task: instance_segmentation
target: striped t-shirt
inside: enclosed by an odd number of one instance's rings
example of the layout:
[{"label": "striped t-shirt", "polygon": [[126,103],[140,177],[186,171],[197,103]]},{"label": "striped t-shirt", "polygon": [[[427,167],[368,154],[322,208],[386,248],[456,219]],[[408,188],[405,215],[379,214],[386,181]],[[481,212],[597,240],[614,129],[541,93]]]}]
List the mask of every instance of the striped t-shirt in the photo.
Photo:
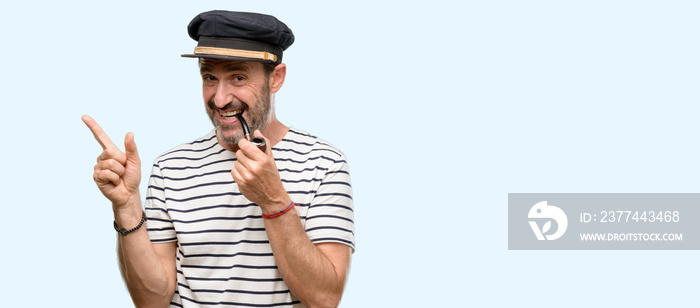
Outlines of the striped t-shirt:
[{"label": "striped t-shirt", "polygon": [[[206,307],[212,305],[227,307],[305,307],[290,292],[281,277],[276,265],[264,226],[261,209],[241,194],[230,172],[236,160],[235,153],[222,148],[213,131],[192,143],[182,145],[160,156],[154,163],[145,202],[148,234],[153,243],[177,241],[176,269],[177,273],[177,289],[170,307]],[[290,128],[284,139],[271,149],[284,186],[293,201],[299,205],[295,207],[311,243],[334,242],[346,244],[354,249],[354,219],[352,193],[345,155],[329,144],[305,132]]]}]

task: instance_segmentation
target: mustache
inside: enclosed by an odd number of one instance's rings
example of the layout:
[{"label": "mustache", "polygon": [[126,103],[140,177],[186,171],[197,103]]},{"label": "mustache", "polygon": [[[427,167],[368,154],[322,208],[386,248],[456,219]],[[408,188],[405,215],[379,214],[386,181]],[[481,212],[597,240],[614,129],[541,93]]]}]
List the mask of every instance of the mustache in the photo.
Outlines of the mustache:
[{"label": "mustache", "polygon": [[246,110],[250,107],[245,103],[241,102],[231,102],[221,108],[217,107],[215,102],[213,100],[209,100],[207,103],[208,107],[212,110],[221,110],[225,111],[228,110]]}]

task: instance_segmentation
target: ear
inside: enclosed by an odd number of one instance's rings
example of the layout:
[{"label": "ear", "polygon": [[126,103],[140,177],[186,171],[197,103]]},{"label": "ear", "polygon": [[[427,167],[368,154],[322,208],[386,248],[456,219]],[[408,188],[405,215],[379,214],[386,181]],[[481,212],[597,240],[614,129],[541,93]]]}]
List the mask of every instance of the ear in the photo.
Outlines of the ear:
[{"label": "ear", "polygon": [[275,92],[279,91],[283,84],[286,76],[286,65],[283,63],[279,63],[275,68],[271,74],[269,79],[270,85],[270,89],[272,93],[277,93]]}]

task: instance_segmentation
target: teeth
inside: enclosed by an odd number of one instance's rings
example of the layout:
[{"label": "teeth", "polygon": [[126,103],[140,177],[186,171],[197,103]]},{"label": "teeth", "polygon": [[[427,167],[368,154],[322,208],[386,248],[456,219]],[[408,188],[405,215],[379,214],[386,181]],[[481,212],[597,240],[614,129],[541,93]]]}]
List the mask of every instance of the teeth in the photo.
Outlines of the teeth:
[{"label": "teeth", "polygon": [[240,110],[233,110],[231,111],[220,111],[220,115],[224,117],[233,117],[243,112]]}]

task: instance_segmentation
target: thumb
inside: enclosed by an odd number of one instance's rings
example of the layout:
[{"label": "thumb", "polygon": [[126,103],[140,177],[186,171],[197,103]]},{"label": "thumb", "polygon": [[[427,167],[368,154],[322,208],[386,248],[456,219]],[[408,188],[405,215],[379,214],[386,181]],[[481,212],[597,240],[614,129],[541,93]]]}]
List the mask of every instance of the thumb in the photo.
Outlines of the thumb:
[{"label": "thumb", "polygon": [[125,152],[127,159],[135,162],[140,163],[140,159],[138,154],[137,147],[134,140],[134,134],[130,132],[126,135],[124,143],[125,147]]}]

